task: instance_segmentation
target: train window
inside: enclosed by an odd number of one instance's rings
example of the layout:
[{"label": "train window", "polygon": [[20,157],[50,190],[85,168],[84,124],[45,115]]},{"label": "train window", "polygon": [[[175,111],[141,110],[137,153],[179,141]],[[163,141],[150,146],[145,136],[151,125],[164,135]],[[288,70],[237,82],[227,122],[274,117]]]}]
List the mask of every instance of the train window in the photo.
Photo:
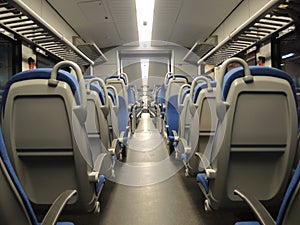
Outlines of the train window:
[{"label": "train window", "polygon": [[291,75],[294,80],[297,87],[300,87],[300,77],[299,73],[300,57],[300,53],[299,42],[300,34],[299,32],[295,32],[284,36],[280,39],[280,47],[281,65],[280,63],[281,68],[289,74]]},{"label": "train window", "polygon": [[0,96],[2,96],[3,91],[8,80],[12,75],[16,73],[21,71],[21,43],[20,41],[16,41],[10,38],[5,35],[0,34]]},{"label": "train window", "polygon": [[8,80],[13,74],[13,43],[6,39],[7,38],[0,37],[0,91],[1,95]]},{"label": "train window", "polygon": [[53,58],[55,57],[48,56],[38,53],[36,55],[37,62],[36,67],[39,68],[54,68],[52,67],[61,60],[58,59]]}]

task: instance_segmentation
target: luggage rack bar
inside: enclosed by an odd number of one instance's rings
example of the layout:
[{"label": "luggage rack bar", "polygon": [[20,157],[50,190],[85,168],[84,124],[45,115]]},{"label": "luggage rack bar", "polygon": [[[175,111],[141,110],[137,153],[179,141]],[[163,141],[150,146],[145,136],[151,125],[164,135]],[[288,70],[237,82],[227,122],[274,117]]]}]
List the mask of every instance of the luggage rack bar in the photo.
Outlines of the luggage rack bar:
[{"label": "luggage rack bar", "polygon": [[239,27],[232,32],[232,33],[216,46],[209,51],[209,52],[199,59],[197,63],[198,65],[205,64],[218,65],[227,59],[236,55],[239,53],[252,47],[258,43],[283,30],[287,28],[292,25],[293,21],[290,17],[284,16],[276,16],[271,14],[270,10],[278,8],[278,7],[282,1],[272,0],[251,17]]},{"label": "luggage rack bar", "polygon": [[60,33],[52,27],[42,18],[37,14],[30,8],[20,0],[0,0],[0,25],[3,29],[26,42],[44,51],[44,52],[52,54],[59,58],[63,60],[71,60],[77,63],[82,66],[94,65],[94,61],[86,54],[81,51]]}]

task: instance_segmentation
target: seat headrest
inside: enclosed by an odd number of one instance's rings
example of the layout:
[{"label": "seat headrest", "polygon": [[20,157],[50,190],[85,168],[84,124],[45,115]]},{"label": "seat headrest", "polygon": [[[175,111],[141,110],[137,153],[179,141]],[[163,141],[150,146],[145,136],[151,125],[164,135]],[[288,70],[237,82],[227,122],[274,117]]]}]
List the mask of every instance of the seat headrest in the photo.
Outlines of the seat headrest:
[{"label": "seat headrest", "polygon": [[116,97],[113,92],[112,90],[108,89],[107,91],[108,95],[112,100],[114,105],[116,104]]},{"label": "seat headrest", "polygon": [[[17,73],[16,75],[12,76],[10,80],[7,83],[3,93],[2,100],[2,107],[4,113],[4,111],[6,102],[9,90],[12,84],[23,81],[27,80],[42,79],[50,79],[50,77],[52,69],[50,68],[39,68],[37,69],[24,71],[24,72]],[[63,70],[59,70],[57,76],[57,80],[65,82],[69,85],[75,98],[77,104],[79,105],[80,103],[80,91],[79,84],[75,76]]]},{"label": "seat headrest", "polygon": [[[288,74],[281,70],[275,68],[262,66],[250,66],[250,71],[252,76],[268,76],[280,78],[284,79],[289,82],[289,83],[291,87],[295,98],[296,104],[297,104],[296,90],[295,85],[292,79]],[[223,81],[222,90],[222,94],[223,100],[226,100],[231,84],[235,79],[239,78],[244,77],[244,71],[242,67],[238,67],[231,70],[225,74]]]},{"label": "seat headrest", "polygon": [[122,75],[118,76],[120,75],[111,75],[105,78],[105,82],[106,84],[107,80],[112,79],[119,79],[119,78],[123,80],[125,85],[127,85],[127,83],[126,78]]},{"label": "seat headrest", "polygon": [[184,89],[180,97],[180,104],[183,104],[185,98],[190,92],[190,88],[186,88],[185,91]]},{"label": "seat headrest", "polygon": [[[193,103],[196,103],[200,92],[203,88],[204,89],[208,88],[208,86],[206,82],[203,82],[199,83],[195,86],[192,98]],[[217,83],[216,81],[212,80],[210,83],[212,88],[216,87]]]},{"label": "seat headrest", "polygon": [[94,83],[91,83],[90,85],[90,89],[98,93],[99,96],[101,101],[102,105],[105,105],[106,103],[104,92],[103,88],[100,86]]},{"label": "seat headrest", "polygon": [[167,84],[168,84],[171,79],[173,78],[177,79],[175,78],[183,78],[187,81],[185,82],[188,83],[188,80],[186,76],[181,74],[172,74],[168,75],[168,76],[166,85]]}]

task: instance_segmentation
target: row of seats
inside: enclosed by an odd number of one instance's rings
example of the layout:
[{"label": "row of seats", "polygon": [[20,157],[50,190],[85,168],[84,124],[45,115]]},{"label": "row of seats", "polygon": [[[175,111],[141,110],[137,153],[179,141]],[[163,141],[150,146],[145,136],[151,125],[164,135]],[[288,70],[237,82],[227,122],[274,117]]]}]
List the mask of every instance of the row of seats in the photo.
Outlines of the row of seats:
[{"label": "row of seats", "polygon": [[[123,116],[132,112],[128,107],[128,99],[122,97],[115,86],[107,79],[105,84],[101,78],[90,76],[83,76],[77,64],[69,61],[59,62],[53,69],[40,69],[30,70],[14,75],[8,82],[3,95],[1,116],[4,141],[7,149],[3,154],[7,154],[12,165],[10,169],[14,169],[26,196],[34,209],[43,212],[53,203],[58,195],[68,190],[76,190],[77,195],[68,201],[63,211],[75,213],[88,213],[100,211],[99,197],[105,182],[105,177],[114,176],[114,162],[121,155],[122,147],[126,141],[126,132],[128,125]],[[130,90],[130,104],[133,108],[136,99],[135,92]],[[60,69],[66,67],[72,67],[77,76]],[[68,200],[74,193],[68,192]],[[123,104],[125,100],[125,110]]]},{"label": "row of seats", "polygon": [[[196,176],[206,200],[205,205],[207,209],[231,208],[241,206],[239,198],[234,195],[234,189],[242,190],[256,197],[270,207],[276,207],[281,199],[291,174],[297,146],[298,125],[297,116],[297,103],[295,87],[293,82],[289,75],[277,69],[268,67],[249,67],[244,60],[234,58],[224,62],[217,76],[216,108],[217,122],[214,140],[212,145],[209,166],[201,173]],[[227,66],[233,62],[238,63],[242,66],[226,72]]]},{"label": "row of seats", "polygon": [[[269,209],[277,209],[286,191],[287,191],[276,224],[298,224],[296,210],[299,205],[299,165],[288,188],[288,184],[299,160],[297,102],[296,91],[293,81],[289,75],[278,69],[267,67],[248,66],[246,62],[238,58],[233,58],[224,62],[216,74],[216,81],[204,75],[198,77],[189,84],[185,82],[179,84],[179,94],[173,99],[163,95],[169,87],[165,84],[156,89],[154,99],[157,111],[162,113],[166,129],[170,128],[169,139],[175,148],[176,157],[180,158],[186,167],[186,174],[193,175],[197,174],[197,181],[205,198],[204,203],[206,210],[234,209],[247,210],[246,204],[241,201],[242,197],[257,214],[261,224],[275,224],[265,212],[257,201],[261,201]],[[232,63],[237,63],[242,66],[228,71],[228,66]],[[168,102],[173,107],[169,116],[167,108]],[[236,224],[260,224],[257,222],[241,222]]]},{"label": "row of seats", "polygon": [[[194,174],[203,169],[208,164],[209,152],[213,137],[214,136],[216,116],[214,112],[215,106],[215,93],[216,81],[213,81],[212,78],[206,75],[196,76],[190,83],[187,77],[181,74],[171,74],[167,73],[165,79],[165,83],[160,87],[155,90],[154,105],[158,116],[157,121],[157,126],[159,130],[162,126],[162,131],[171,149],[170,152],[175,151],[175,157],[181,159],[186,167],[186,174]],[[194,135],[198,133],[200,135]]]}]

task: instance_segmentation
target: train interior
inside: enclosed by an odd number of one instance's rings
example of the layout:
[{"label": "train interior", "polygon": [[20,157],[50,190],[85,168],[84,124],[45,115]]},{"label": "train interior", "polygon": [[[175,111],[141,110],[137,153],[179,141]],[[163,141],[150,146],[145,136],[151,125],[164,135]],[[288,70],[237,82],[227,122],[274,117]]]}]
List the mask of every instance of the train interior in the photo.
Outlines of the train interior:
[{"label": "train interior", "polygon": [[154,225],[211,225],[224,224],[247,225],[300,225],[299,211],[300,203],[300,148],[299,144],[300,54],[300,0],[227,0],[223,1],[181,0],[34,0],[0,0],[0,79],[1,113],[0,144],[0,224],[7,225],[78,225]]}]

